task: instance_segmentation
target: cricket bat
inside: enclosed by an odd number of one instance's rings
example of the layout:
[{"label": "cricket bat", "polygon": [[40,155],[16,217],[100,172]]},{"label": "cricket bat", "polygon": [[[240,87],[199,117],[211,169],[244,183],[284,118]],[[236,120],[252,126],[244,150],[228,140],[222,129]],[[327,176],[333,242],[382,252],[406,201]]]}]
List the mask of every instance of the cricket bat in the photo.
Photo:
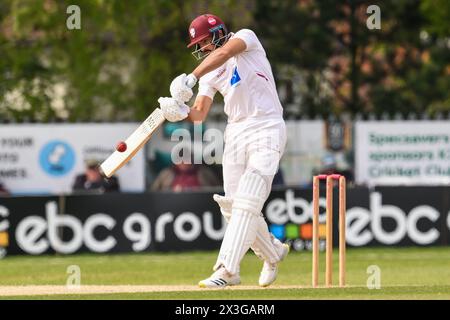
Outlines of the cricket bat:
[{"label": "cricket bat", "polygon": [[124,165],[133,158],[136,153],[141,149],[159,127],[165,120],[163,113],[160,108],[156,108],[140,126],[125,140],[126,146],[126,150],[123,152],[116,151],[109,156],[100,166],[100,171],[105,177],[109,178]]}]

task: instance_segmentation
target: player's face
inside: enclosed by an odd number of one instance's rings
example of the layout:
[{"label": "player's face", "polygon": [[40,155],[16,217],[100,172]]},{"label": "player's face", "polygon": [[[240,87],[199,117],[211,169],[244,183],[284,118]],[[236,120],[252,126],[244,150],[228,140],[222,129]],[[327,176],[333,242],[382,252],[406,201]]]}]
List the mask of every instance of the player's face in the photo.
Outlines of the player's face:
[{"label": "player's face", "polygon": [[209,37],[203,40],[198,43],[201,51],[205,53],[207,53],[212,52],[215,48],[215,46],[211,43],[212,41],[212,37]]},{"label": "player's face", "polygon": [[[206,57],[218,47],[217,44],[213,44],[212,41],[213,37],[209,35],[209,37],[200,41],[196,44],[195,49],[192,53],[197,60],[200,60]],[[222,35],[222,33],[219,34]]]}]

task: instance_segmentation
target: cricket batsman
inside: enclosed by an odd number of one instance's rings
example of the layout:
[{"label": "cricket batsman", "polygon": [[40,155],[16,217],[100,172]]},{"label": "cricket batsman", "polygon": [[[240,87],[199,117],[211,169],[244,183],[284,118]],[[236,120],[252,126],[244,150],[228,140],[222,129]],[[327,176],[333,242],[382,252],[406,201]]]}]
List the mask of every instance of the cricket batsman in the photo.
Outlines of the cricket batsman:
[{"label": "cricket batsman", "polygon": [[[219,205],[222,213],[228,223],[217,260],[213,268],[214,272],[210,277],[199,282],[199,286],[205,288],[216,288],[240,284],[240,262],[250,247],[264,263],[259,279],[259,286],[267,286],[275,281],[278,270],[278,264],[289,253],[289,246],[282,243],[271,234],[261,211],[270,193],[272,181],[277,171],[286,143],[286,129],[282,114],[283,110],[278,96],[272,71],[264,49],[254,32],[248,29],[242,29],[235,33],[229,32],[221,19],[213,14],[203,14],[192,21],[189,27],[190,42],[187,47],[194,48],[193,55],[202,62],[188,75],[182,74],[174,79],[170,86],[171,97],[161,97],[158,101],[166,119],[173,122],[188,119],[194,122],[204,122],[210,109],[216,92],[220,92],[224,99],[224,111],[228,117],[228,121],[224,137],[223,172],[225,196],[214,195],[214,199]],[[199,82],[198,93],[193,105],[190,109],[186,104],[193,96],[192,88]]]}]

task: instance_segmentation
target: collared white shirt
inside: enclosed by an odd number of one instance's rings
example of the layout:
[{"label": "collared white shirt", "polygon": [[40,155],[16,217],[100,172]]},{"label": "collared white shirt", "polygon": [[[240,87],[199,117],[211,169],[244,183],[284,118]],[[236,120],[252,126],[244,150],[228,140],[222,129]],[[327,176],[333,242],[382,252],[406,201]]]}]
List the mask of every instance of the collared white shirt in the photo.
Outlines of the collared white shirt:
[{"label": "collared white shirt", "polygon": [[266,55],[265,51],[256,35],[252,30],[247,29],[243,29],[233,34],[232,32],[230,39],[239,38],[245,42],[247,47],[245,51],[231,58],[220,67],[206,74],[200,78],[198,95],[209,96],[212,100],[217,90],[223,95],[225,104],[223,109],[228,117],[228,123],[232,123],[241,121],[245,119],[266,118],[282,118],[282,106],[279,99],[271,67]]}]

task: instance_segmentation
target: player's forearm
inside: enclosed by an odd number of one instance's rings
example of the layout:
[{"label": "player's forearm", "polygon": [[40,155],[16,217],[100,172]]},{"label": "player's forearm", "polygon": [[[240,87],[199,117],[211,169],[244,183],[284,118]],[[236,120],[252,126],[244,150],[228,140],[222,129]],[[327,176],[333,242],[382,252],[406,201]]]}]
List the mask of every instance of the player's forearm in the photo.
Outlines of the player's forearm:
[{"label": "player's forearm", "polygon": [[189,113],[188,118],[191,122],[195,123],[199,122],[203,122],[206,118],[207,114],[207,112],[198,109],[194,107],[192,107]]},{"label": "player's forearm", "polygon": [[202,95],[197,95],[196,99],[193,105],[190,109],[190,111],[188,115],[188,119],[194,123],[199,122],[203,122],[206,118],[212,105],[212,98]]},{"label": "player's forearm", "polygon": [[216,69],[222,65],[229,59],[233,56],[226,50],[223,50],[223,48],[219,48],[213,52],[192,72],[197,78],[198,79],[204,75]]}]

